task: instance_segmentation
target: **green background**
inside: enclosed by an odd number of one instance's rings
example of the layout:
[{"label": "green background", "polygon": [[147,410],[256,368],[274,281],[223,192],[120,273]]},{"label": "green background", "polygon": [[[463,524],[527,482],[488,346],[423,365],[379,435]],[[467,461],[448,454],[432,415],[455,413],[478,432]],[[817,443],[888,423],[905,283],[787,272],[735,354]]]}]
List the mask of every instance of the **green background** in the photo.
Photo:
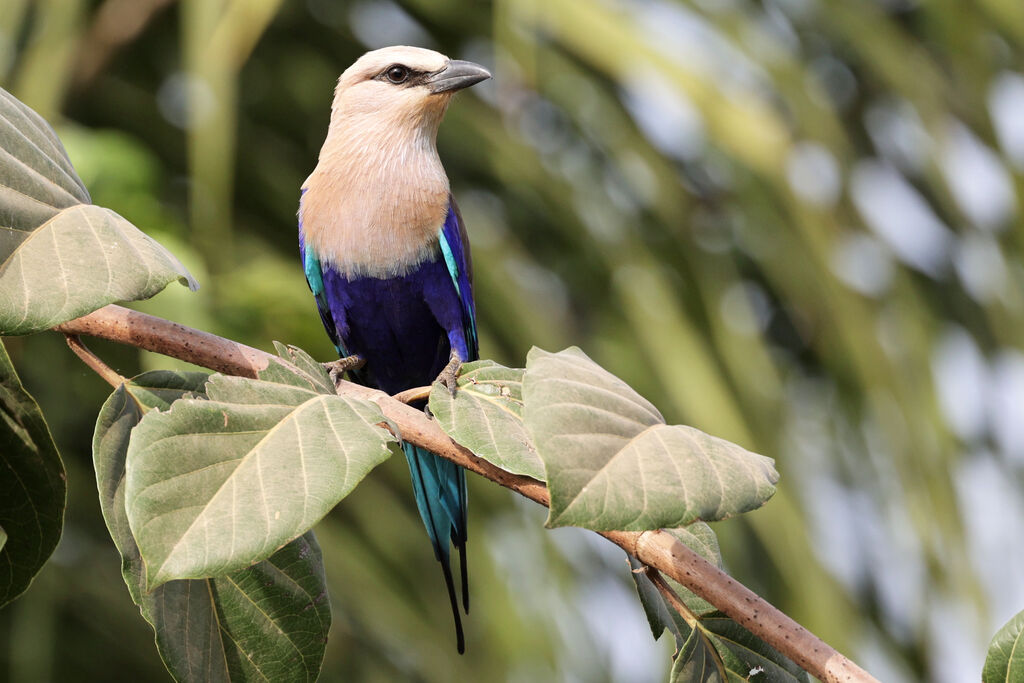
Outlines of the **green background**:
[{"label": "green background", "polygon": [[[1024,500],[1019,493],[1024,461],[1024,222],[1024,6],[1017,0],[938,1],[554,0],[447,1],[229,0],[4,0],[0,5],[0,84],[54,123],[95,202],[117,211],[170,248],[202,283],[196,294],[175,285],[137,308],[267,349],[278,338],[328,360],[332,352],[298,265],[295,219],[299,186],[316,163],[337,75],[366,49],[403,42],[487,64],[495,77],[454,100],[437,142],[472,237],[482,356],[520,367],[531,344],[553,351],[575,343],[650,398],[671,422],[683,422],[775,458],[782,475],[780,494],[762,510],[715,526],[731,573],[885,681],[977,679],[988,638],[1024,604]],[[443,583],[414,507],[404,462],[392,458],[317,527],[331,585],[334,622],[321,680],[655,681],[667,671],[670,643],[652,643],[621,552],[589,533],[541,529],[545,510],[471,476],[470,570],[473,595],[465,657],[457,657]],[[69,505],[64,539],[30,591],[0,614],[0,680],[159,680],[162,672],[149,629],[131,602],[99,513],[89,451],[93,422],[108,389],[51,334],[7,341],[15,364],[46,414],[69,469]],[[174,362],[94,341],[90,345],[125,376]]]}]

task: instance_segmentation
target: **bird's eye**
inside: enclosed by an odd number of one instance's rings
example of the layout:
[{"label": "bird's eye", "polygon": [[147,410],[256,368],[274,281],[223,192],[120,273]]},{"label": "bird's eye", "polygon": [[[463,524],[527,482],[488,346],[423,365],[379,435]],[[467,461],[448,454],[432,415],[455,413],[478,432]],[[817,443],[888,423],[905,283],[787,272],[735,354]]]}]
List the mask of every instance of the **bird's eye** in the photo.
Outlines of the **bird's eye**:
[{"label": "bird's eye", "polygon": [[385,75],[390,82],[394,84],[399,84],[405,82],[409,76],[410,71],[407,67],[400,65],[393,65],[386,70]]}]

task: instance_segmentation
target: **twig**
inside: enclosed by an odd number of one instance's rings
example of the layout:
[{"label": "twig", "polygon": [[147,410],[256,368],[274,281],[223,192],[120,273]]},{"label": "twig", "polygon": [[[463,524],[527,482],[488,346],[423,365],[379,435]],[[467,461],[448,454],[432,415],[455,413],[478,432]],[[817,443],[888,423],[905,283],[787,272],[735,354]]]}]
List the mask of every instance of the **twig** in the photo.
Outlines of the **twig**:
[{"label": "twig", "polygon": [[[662,572],[706,600],[739,624],[819,679],[828,682],[879,682],[864,670],[764,600],[665,532],[659,531],[629,532],[613,531],[600,533],[645,564]],[[231,375],[255,377],[277,356],[213,335],[115,305],[111,305],[54,328],[66,334],[87,334],[157,352]],[[418,410],[380,391],[343,381],[338,384],[338,394],[370,400],[378,405],[386,417],[399,427],[403,440],[433,452],[545,506],[549,505],[549,492],[543,483],[529,477],[509,473],[476,456],[446,435],[437,423]]]},{"label": "twig", "polygon": [[81,340],[79,336],[74,334],[65,334],[65,339],[68,345],[77,356],[88,366],[92,369],[103,379],[114,388],[116,388],[128,380],[122,376],[107,365],[97,356],[88,349]]},{"label": "twig", "polygon": [[697,624],[697,618],[685,604],[673,589],[667,582],[658,570],[647,565],[645,568],[647,576],[669,604],[674,609],[679,613],[691,628],[695,628]]}]

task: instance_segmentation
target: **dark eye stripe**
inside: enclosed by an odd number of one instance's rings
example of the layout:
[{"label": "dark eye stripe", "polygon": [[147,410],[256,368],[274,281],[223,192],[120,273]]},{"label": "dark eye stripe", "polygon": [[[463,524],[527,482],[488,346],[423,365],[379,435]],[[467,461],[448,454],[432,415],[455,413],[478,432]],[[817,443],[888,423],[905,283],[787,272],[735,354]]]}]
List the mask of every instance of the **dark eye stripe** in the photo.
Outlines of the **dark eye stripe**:
[{"label": "dark eye stripe", "polygon": [[401,64],[392,64],[376,75],[373,79],[394,85],[398,85],[408,87],[420,85],[430,74],[421,70],[413,69]]}]

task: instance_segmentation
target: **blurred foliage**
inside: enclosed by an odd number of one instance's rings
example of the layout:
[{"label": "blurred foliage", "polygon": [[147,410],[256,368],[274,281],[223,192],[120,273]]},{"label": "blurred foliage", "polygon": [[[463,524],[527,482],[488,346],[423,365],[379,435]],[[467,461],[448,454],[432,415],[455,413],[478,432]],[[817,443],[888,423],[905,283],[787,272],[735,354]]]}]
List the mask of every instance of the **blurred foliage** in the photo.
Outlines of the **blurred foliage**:
[{"label": "blurred foliage", "polygon": [[[169,247],[203,284],[196,295],[175,286],[138,308],[264,348],[279,338],[328,359],[331,351],[298,266],[295,227],[298,187],[315,164],[337,75],[366,49],[403,42],[493,66],[494,79],[455,100],[438,143],[473,240],[483,356],[520,367],[531,344],[554,350],[575,343],[658,405],[664,415],[776,458],[783,479],[776,499],[746,519],[716,525],[726,565],[735,576],[886,681],[975,679],[990,635],[1024,604],[1024,500],[1019,493],[1024,459],[1024,57],[1024,6],[1015,0],[944,1],[892,0],[496,0],[492,3],[445,0],[5,0],[0,5],[0,84],[55,123],[95,202],[115,209]],[[544,512],[485,482],[470,481],[472,601],[466,657],[455,656],[442,583],[415,512],[403,462],[392,459],[317,528],[331,584],[334,626],[322,680],[658,680],[665,673],[669,644],[652,647],[620,553],[578,532],[541,530]],[[160,677],[152,638],[119,579],[117,555],[99,517],[88,452],[93,419],[108,390],[49,334],[9,343],[14,362],[49,419],[68,467],[70,512],[63,542],[32,590],[0,615],[0,676],[15,681]],[[125,375],[174,362],[96,342],[91,346]]]}]

